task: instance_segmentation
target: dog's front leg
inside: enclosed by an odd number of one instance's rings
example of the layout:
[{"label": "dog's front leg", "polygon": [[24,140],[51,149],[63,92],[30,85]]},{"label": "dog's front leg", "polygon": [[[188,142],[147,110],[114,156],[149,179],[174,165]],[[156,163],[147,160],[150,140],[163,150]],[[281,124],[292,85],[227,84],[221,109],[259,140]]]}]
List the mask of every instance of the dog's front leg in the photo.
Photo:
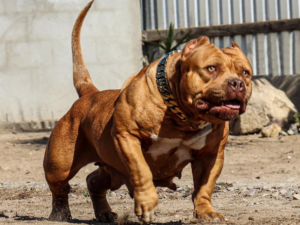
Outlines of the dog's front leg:
[{"label": "dog's front leg", "polygon": [[208,153],[200,154],[192,163],[192,170],[195,190],[192,196],[194,204],[194,216],[199,219],[204,219],[208,221],[222,221],[226,220],[223,214],[216,212],[213,208],[211,204],[211,198],[214,188],[216,181],[220,174],[223,166],[224,158],[224,149],[227,138],[226,136],[225,144],[223,140],[218,146],[216,146]]},{"label": "dog's front leg", "polygon": [[124,133],[115,135],[115,142],[117,150],[122,159],[127,167],[134,189],[135,209],[135,213],[142,221],[146,223],[150,223],[153,217],[154,209],[158,203],[158,197],[156,189],[153,182],[152,174],[149,167],[144,158],[142,152],[140,140],[136,137],[128,133]]}]

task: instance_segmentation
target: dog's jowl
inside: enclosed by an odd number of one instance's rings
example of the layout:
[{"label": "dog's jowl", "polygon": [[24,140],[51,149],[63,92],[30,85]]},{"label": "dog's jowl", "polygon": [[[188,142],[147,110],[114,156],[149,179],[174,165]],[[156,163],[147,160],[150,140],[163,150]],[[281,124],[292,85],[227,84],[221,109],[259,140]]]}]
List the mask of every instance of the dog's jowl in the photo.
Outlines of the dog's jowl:
[{"label": "dog's jowl", "polygon": [[229,121],[244,113],[252,91],[252,69],[249,62],[236,43],[229,47],[220,49],[211,44],[207,37],[200,37],[187,43],[182,52],[171,52],[130,77],[120,90],[99,90],[94,86],[82,56],[80,42],[80,32],[83,21],[92,3],[91,1],[81,12],[74,26],[72,40],[74,82],[79,98],[55,127],[52,133],[45,153],[44,164],[45,175],[53,197],[52,211],[49,220],[64,221],[71,219],[71,214],[68,203],[69,182],[83,166],[93,162],[100,167],[86,177],[87,184],[97,220],[104,222],[115,221],[117,215],[110,207],[106,199],[107,189],[114,190],[126,185],[135,203],[135,214],[145,223],[150,223],[154,217],[154,210],[158,203],[157,186],[168,187],[176,191],[176,186],[173,182],[174,177],[181,177],[181,172],[186,165],[191,164],[194,183],[194,191],[192,198],[195,210],[190,214],[202,219],[223,221],[226,217],[212,208],[211,197],[216,181],[222,170],[224,159],[224,150],[229,131]]}]

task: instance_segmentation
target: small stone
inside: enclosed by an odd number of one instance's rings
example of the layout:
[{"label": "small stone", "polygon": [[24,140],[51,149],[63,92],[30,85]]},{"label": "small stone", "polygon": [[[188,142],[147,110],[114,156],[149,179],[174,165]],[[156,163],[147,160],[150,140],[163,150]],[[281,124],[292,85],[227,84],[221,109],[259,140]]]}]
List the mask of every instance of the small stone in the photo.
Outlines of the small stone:
[{"label": "small stone", "polygon": [[177,214],[173,216],[178,219],[179,218],[181,217]]},{"label": "small stone", "polygon": [[256,193],[256,189],[250,189],[248,193],[247,192],[246,196],[254,196]]},{"label": "small stone", "polygon": [[248,220],[254,220],[254,218],[253,217],[249,217]]},{"label": "small stone", "polygon": [[285,189],[281,189],[280,192],[280,194],[285,195],[287,192],[287,190]]},{"label": "small stone", "polygon": [[230,191],[234,191],[236,189],[233,187],[228,187],[227,190]]},{"label": "small stone", "polygon": [[263,189],[263,186],[259,185],[256,185],[252,188],[257,189]]},{"label": "small stone", "polygon": [[275,123],[274,123],[268,126],[264,127],[263,127],[261,131],[262,137],[275,137],[279,136],[279,132],[281,131],[281,127]]},{"label": "small stone", "polygon": [[288,130],[287,133],[289,135],[294,135],[294,131],[290,130]]},{"label": "small stone", "polygon": [[124,199],[125,197],[125,195],[121,194],[120,197],[120,199]]},{"label": "small stone", "polygon": [[293,131],[294,134],[298,133],[297,132],[297,123],[294,123],[290,125],[289,130]]},{"label": "small stone", "polygon": [[277,201],[279,198],[279,192],[278,191],[272,194],[273,199],[274,197]]},{"label": "small stone", "polygon": [[241,187],[240,190],[241,193],[244,193],[248,191],[248,188],[246,187]]},{"label": "small stone", "polygon": [[215,185],[214,189],[219,190],[221,189],[221,186],[219,185]]},{"label": "small stone", "polygon": [[291,197],[294,192],[292,189],[290,189],[286,192],[285,197],[287,198]]},{"label": "small stone", "polygon": [[285,131],[281,130],[279,133],[279,135],[284,136],[288,136],[288,135]]},{"label": "small stone", "polygon": [[293,197],[293,199],[298,200],[300,200],[300,194],[295,194]]},{"label": "small stone", "polygon": [[108,195],[111,197],[116,197],[117,196],[115,192],[112,192]]},{"label": "small stone", "polygon": [[265,190],[269,190],[270,188],[270,186],[263,186],[262,189]]},{"label": "small stone", "polygon": [[198,224],[199,220],[195,218],[192,218],[192,220],[191,218],[189,222],[192,224]]},{"label": "small stone", "polygon": [[181,189],[185,190],[189,190],[191,189],[187,186],[185,186]]},{"label": "small stone", "polygon": [[71,193],[70,196],[77,199],[78,198],[75,194]]}]

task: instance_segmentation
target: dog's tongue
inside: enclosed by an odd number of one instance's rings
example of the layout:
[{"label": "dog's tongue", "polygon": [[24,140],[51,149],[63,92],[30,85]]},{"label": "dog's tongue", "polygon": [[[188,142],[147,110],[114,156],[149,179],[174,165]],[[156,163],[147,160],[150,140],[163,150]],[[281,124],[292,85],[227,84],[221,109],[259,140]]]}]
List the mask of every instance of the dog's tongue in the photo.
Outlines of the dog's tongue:
[{"label": "dog's tongue", "polygon": [[197,108],[200,110],[208,110],[210,108],[216,107],[220,108],[224,107],[235,110],[239,110],[241,107],[241,103],[238,101],[233,100],[231,101],[224,102],[220,105],[216,105],[212,103],[202,101],[198,101],[196,105],[196,109]]},{"label": "dog's tongue", "polygon": [[229,102],[228,103],[224,103],[224,107],[225,106],[232,109],[239,110],[241,106],[241,105],[237,103],[233,103]]}]

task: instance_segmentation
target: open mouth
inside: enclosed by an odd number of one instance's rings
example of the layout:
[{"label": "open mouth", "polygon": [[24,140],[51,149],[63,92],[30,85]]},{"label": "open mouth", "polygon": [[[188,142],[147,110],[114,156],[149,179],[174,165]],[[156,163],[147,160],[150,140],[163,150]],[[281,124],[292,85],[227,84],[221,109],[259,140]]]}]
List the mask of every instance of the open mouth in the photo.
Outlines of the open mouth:
[{"label": "open mouth", "polygon": [[226,100],[219,103],[214,103],[206,101],[200,100],[199,99],[196,103],[196,108],[200,114],[201,113],[213,115],[224,120],[231,120],[244,113],[246,109],[246,105],[241,101],[237,99],[232,99],[230,100]]},{"label": "open mouth", "polygon": [[241,106],[241,102],[237,99],[232,99],[234,100],[230,100],[222,103],[221,106],[224,106],[230,109],[236,110],[240,110]]},{"label": "open mouth", "polygon": [[199,100],[196,103],[196,108],[201,111],[205,111],[215,107],[224,108],[226,108],[236,110],[240,110],[242,105],[243,105],[240,100],[236,99],[234,99],[230,100],[224,101],[219,104],[212,103],[207,101]]}]

